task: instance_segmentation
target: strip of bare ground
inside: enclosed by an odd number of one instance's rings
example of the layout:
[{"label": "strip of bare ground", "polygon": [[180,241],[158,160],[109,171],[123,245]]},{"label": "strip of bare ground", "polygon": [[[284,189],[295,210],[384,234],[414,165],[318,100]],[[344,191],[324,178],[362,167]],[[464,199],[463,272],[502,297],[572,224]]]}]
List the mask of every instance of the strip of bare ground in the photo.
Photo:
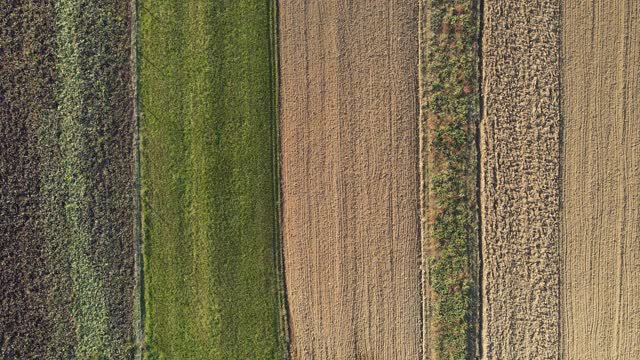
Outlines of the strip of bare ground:
[{"label": "strip of bare ground", "polygon": [[290,316],[291,353],[293,359],[418,358],[421,350],[420,326],[421,308],[419,257],[417,100],[417,2],[405,0],[342,3],[336,0],[317,2],[293,0],[279,2],[283,220],[284,255]]},{"label": "strip of bare ground", "polygon": [[640,1],[598,0],[593,1],[565,0],[563,10],[563,106],[564,124],[562,243],[563,269],[562,294],[562,342],[564,359],[640,359],[640,287],[638,273],[640,262]]},{"label": "strip of bare ground", "polygon": [[483,53],[483,82],[484,112],[481,127],[481,209],[483,276],[482,287],[483,320],[482,331],[483,356],[492,359],[528,358],[533,359],[555,359],[559,357],[559,214],[560,107],[559,98],[559,2],[551,0],[484,0]]}]

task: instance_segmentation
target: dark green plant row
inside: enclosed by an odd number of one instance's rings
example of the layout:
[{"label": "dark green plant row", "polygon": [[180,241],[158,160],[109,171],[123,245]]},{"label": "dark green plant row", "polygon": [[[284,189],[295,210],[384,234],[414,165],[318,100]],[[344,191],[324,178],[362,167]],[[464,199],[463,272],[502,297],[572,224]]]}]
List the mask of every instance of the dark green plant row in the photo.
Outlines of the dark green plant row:
[{"label": "dark green plant row", "polygon": [[478,57],[479,52],[478,35],[479,31],[478,0],[458,0],[454,1],[432,0],[422,6],[426,16],[421,47],[423,54],[422,80],[423,94],[422,115],[425,152],[425,232],[424,237],[428,270],[427,288],[428,318],[428,349],[433,359],[465,359],[474,357],[477,328],[478,260],[477,177],[477,159],[476,136],[479,113]]}]

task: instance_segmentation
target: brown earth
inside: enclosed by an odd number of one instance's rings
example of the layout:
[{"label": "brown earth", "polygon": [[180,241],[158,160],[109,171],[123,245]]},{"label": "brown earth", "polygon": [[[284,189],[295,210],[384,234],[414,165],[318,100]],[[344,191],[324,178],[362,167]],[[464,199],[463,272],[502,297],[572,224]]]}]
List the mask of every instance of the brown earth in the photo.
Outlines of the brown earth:
[{"label": "brown earth", "polygon": [[418,193],[417,48],[418,2],[405,0],[358,2],[280,0],[281,102],[281,123],[284,260],[290,316],[291,350],[293,359],[335,359],[418,358],[421,350],[421,310]]},{"label": "brown earth", "polygon": [[561,298],[563,359],[640,359],[640,241],[640,2],[631,0],[596,1],[565,0],[563,12],[563,105],[564,129],[562,239],[563,270]]},{"label": "brown earth", "polygon": [[483,277],[482,297],[483,313],[482,340],[484,356],[489,359],[554,359],[559,357],[559,208],[560,113],[559,90],[559,7],[557,1],[547,0],[486,0],[484,6],[483,65],[484,116],[481,125],[481,210]]},{"label": "brown earth", "polygon": [[46,358],[46,351],[52,340],[53,322],[49,315],[47,298],[53,286],[47,279],[46,246],[43,240],[45,230],[41,228],[40,158],[47,155],[38,145],[39,123],[55,110],[54,88],[55,68],[55,55],[52,51],[55,39],[54,5],[52,1],[41,1],[38,5],[19,2],[4,2],[0,9],[0,359],[15,359]]}]

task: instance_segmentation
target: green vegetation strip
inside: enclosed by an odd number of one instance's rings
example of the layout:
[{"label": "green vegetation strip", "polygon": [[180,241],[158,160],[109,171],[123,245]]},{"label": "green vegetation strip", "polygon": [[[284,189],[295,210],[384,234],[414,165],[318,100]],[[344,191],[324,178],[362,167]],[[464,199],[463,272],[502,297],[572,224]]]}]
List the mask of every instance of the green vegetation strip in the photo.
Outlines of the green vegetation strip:
[{"label": "green vegetation strip", "polygon": [[131,90],[129,79],[129,1],[59,0],[56,4],[57,41],[58,105],[59,136],[56,142],[60,148],[61,164],[59,178],[54,180],[59,192],[64,194],[64,217],[66,226],[58,239],[65,254],[71,279],[71,302],[76,342],[73,353],[78,358],[123,358],[131,354],[133,346],[133,194]]},{"label": "green vegetation strip", "polygon": [[277,266],[278,242],[276,169],[274,165],[274,133],[275,119],[272,56],[271,4],[267,1],[243,0],[204,2],[180,2],[169,0],[142,0],[139,4],[139,46],[141,118],[140,123],[141,157],[146,358],[277,359],[283,356],[280,273]]},{"label": "green vegetation strip", "polygon": [[80,16],[80,9],[74,1],[60,1],[57,7],[58,22],[61,26],[58,35],[60,41],[58,71],[60,75],[60,87],[59,112],[61,124],[60,144],[63,156],[63,177],[67,195],[65,203],[65,217],[69,225],[66,242],[69,241],[68,254],[71,266],[71,275],[75,300],[76,330],[78,338],[75,353],[82,358],[101,355],[112,358],[111,341],[107,327],[107,315],[103,285],[98,279],[89,259],[86,254],[90,245],[90,231],[87,227],[86,217],[89,211],[88,182],[84,160],[84,153],[89,145],[84,132],[88,130],[82,118],[86,110],[83,106],[83,81],[79,46],[74,40],[79,38],[77,23]]},{"label": "green vegetation strip", "polygon": [[427,350],[433,359],[464,359],[474,357],[476,349],[478,290],[478,228],[476,191],[477,183],[477,162],[476,135],[479,116],[478,55],[478,30],[479,24],[476,0],[433,0],[423,2],[424,19],[421,48],[423,57],[422,78],[423,101],[422,106],[422,124],[426,156],[425,183],[426,206],[425,221],[426,258],[428,262],[428,276],[426,292],[428,296]]}]

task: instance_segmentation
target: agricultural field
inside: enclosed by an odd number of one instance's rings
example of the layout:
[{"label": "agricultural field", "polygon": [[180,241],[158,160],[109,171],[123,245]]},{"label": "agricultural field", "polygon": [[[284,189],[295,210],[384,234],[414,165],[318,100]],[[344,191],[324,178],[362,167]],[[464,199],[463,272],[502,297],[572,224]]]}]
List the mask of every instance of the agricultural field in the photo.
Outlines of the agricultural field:
[{"label": "agricultural field", "polygon": [[[104,358],[124,358],[131,355],[135,348],[133,332],[134,277],[133,224],[135,218],[133,184],[133,122],[130,51],[130,10],[128,1],[86,1],[9,2],[2,6],[1,69],[0,122],[1,236],[0,355],[3,359]],[[92,8],[91,13],[82,12],[83,8]]]},{"label": "agricultural field", "polygon": [[574,359],[640,359],[640,286],[638,275],[640,263],[640,4],[636,2],[614,1],[589,4],[574,0],[567,0],[562,16],[562,49],[565,57],[562,78],[564,129],[563,133],[562,178],[563,195],[561,253],[561,335],[562,357]]},{"label": "agricultural field", "polygon": [[280,47],[280,127],[282,142],[283,244],[291,339],[291,357],[295,359],[331,359],[418,358],[421,350],[421,331],[420,254],[418,198],[418,151],[417,56],[418,2],[394,1],[369,4],[354,2],[346,6],[339,1],[322,2],[284,1],[280,3],[279,25]]},{"label": "agricultural field", "polygon": [[267,1],[178,2],[167,0],[143,0],[139,5],[140,118],[144,276],[145,348],[147,358],[188,359],[278,359],[284,355],[285,344],[280,273],[277,265],[279,246],[277,172],[274,165],[276,142],[275,73],[272,50],[272,27],[273,10]]},{"label": "agricultural field", "polygon": [[488,360],[493,359],[640,360],[640,11],[640,2],[631,0],[334,0],[316,1],[294,0],[4,0],[0,2],[0,359],[255,359],[260,360],[345,359]]},{"label": "agricultural field", "polygon": [[484,106],[480,130],[480,185],[482,257],[482,336],[481,340],[483,356],[493,359],[509,359],[525,353],[531,359],[554,359],[559,357],[559,259],[558,244],[560,236],[560,105],[559,20],[560,11],[557,0],[515,1],[487,0],[484,4],[483,59],[483,81],[482,86]]}]

